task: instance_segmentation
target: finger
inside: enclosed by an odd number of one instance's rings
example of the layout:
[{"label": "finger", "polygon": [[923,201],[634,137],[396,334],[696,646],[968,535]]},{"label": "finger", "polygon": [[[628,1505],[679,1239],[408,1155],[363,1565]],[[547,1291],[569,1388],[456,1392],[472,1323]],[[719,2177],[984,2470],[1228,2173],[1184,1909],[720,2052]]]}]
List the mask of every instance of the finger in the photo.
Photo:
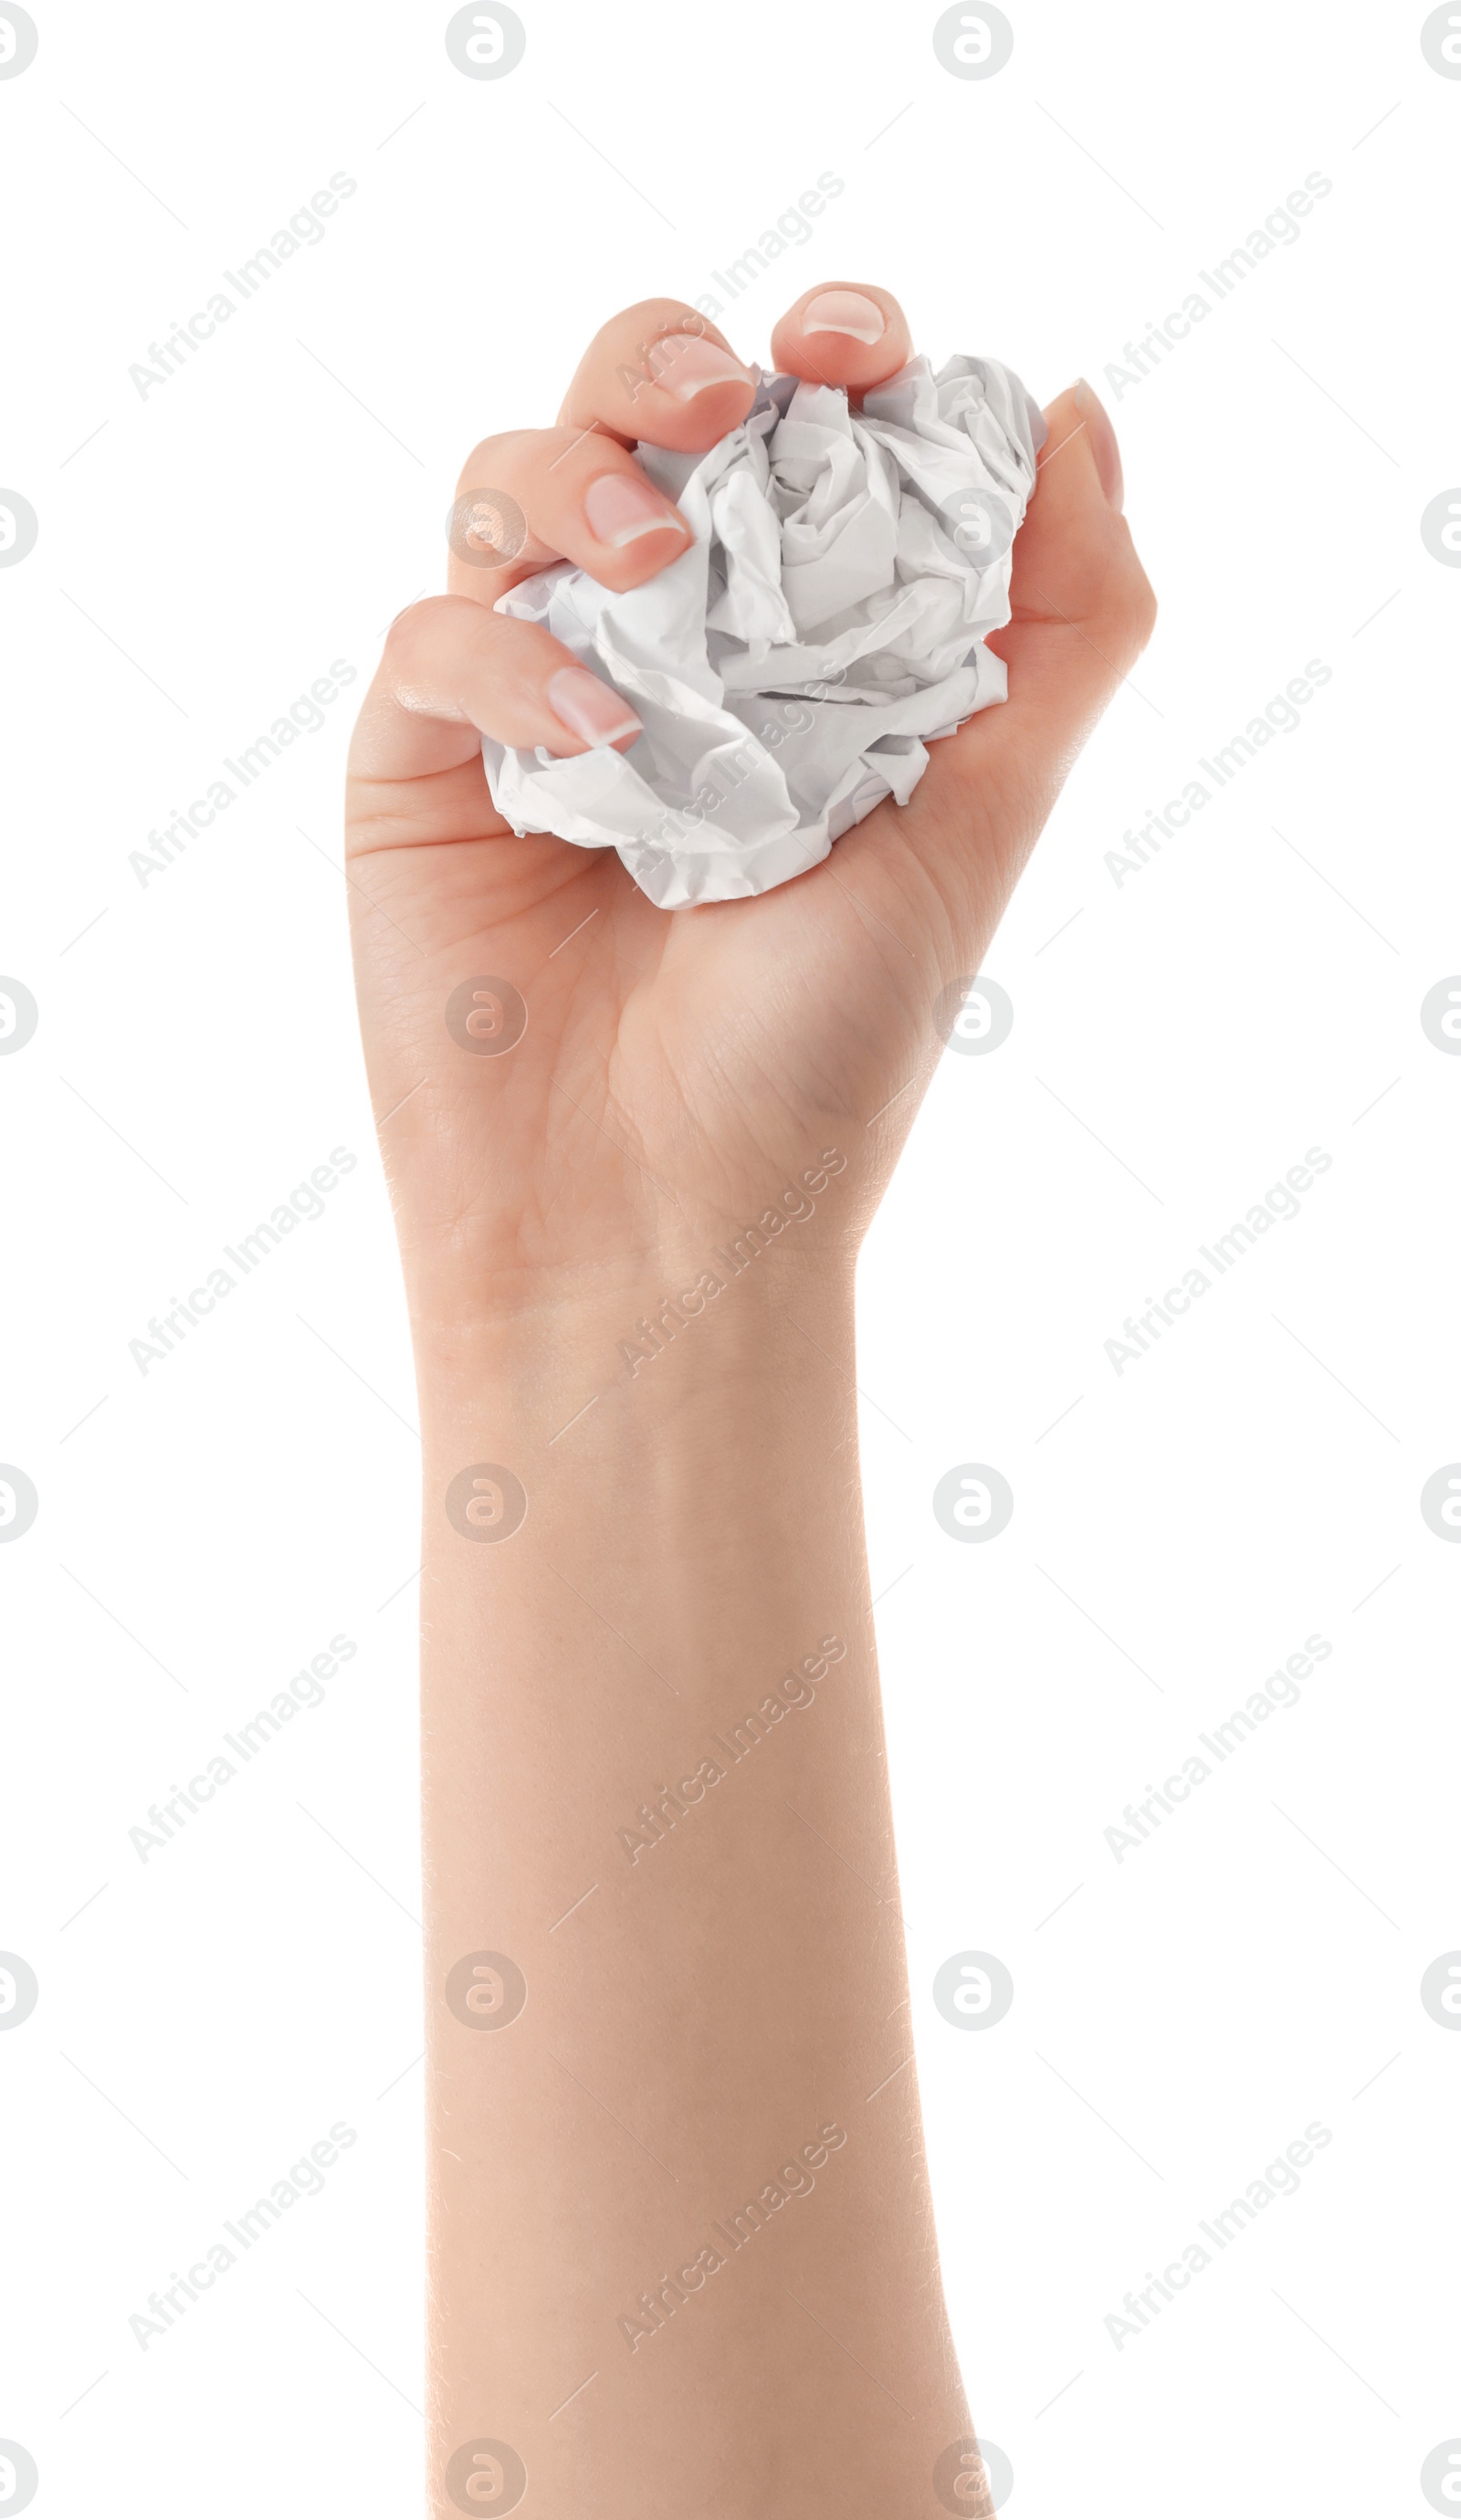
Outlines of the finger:
[{"label": "finger", "polygon": [[482,441],[462,469],[449,535],[448,586],[487,606],[526,575],[567,558],[616,593],[641,584],[679,557],[692,538],[691,528],[672,502],[653,485],[632,454],[616,439],[592,430],[564,428],[520,431]]},{"label": "finger", "polygon": [[804,293],[781,319],[772,335],[771,353],[776,370],[859,393],[896,374],[913,355],[911,337],[899,302],[887,291],[862,283],[823,283]]},{"label": "finger", "polygon": [[679,451],[705,451],[745,418],[754,397],[755,380],[713,324],[687,303],[671,298],[653,298],[613,316],[590,343],[565,396],[559,423],[576,430],[595,429]]},{"label": "finger", "polygon": [[1117,514],[1122,513],[1124,502],[1124,477],[1119,443],[1113,423],[1099,397],[1083,378],[1072,389],[1078,410],[1086,423],[1090,450],[1108,503]]},{"label": "finger", "polygon": [[479,753],[482,735],[524,749],[540,744],[560,758],[606,746],[625,750],[643,729],[633,709],[540,626],[508,619],[480,606],[449,595],[423,600],[398,616],[388,635],[382,661],[361,710],[350,751],[350,776],[356,780],[393,784],[458,768]]},{"label": "finger", "polygon": [[[930,772],[897,821],[909,850],[934,878],[960,935],[959,954],[982,952],[1001,907],[1091,728],[1136,663],[1155,621],[1156,602],[1120,512],[1121,478],[1114,429],[1090,388],[1083,384],[1057,397],[1045,415],[1048,427],[1031,502],[1014,546],[1011,622],[987,641],[1008,667],[1008,698],[977,712],[953,736],[933,742]],[[849,831],[838,848],[864,882],[890,878],[869,823]]]},{"label": "finger", "polygon": [[1083,381],[1055,400],[1046,413],[1049,433],[1039,459],[1035,490],[1013,553],[1010,624],[988,643],[1007,661],[1010,699],[989,717],[1003,722],[989,732],[988,742],[1018,746],[1034,731],[1057,745],[1076,743],[1135,663],[1153,629],[1155,600],[1122,515],[1123,481],[1113,424],[1092,389]]}]

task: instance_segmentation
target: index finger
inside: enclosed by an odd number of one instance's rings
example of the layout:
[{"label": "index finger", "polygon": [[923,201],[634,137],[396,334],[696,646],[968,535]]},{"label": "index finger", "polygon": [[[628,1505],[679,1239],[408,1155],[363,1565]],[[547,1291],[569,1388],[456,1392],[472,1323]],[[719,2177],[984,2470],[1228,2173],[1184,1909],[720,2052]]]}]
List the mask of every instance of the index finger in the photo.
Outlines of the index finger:
[{"label": "index finger", "polygon": [[606,432],[628,444],[638,440],[680,451],[704,452],[746,418],[754,396],[755,381],[714,324],[683,300],[655,297],[619,312],[595,335],[569,387],[559,416],[560,426]]}]

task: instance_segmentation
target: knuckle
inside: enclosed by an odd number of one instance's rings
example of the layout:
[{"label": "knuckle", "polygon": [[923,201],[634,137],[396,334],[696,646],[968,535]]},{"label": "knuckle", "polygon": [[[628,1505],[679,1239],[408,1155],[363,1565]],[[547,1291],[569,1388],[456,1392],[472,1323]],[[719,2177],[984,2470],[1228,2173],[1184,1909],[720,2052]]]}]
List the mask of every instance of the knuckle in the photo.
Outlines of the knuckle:
[{"label": "knuckle", "polygon": [[1117,590],[1118,614],[1124,632],[1138,652],[1146,647],[1153,633],[1158,615],[1158,601],[1152,585],[1128,536],[1126,563],[1120,574]]},{"label": "knuckle", "polygon": [[671,296],[659,296],[636,302],[610,319],[595,338],[593,348],[619,348],[626,340],[649,339],[673,327],[696,330],[706,329],[707,320],[685,301]]},{"label": "knuckle", "polygon": [[563,417],[571,424],[606,412],[614,425],[623,417],[624,404],[633,405],[646,387],[657,383],[656,351],[670,337],[690,336],[727,345],[718,328],[689,302],[667,296],[642,300],[612,317],[596,334],[576,371],[565,400]]},{"label": "knuckle", "polygon": [[1101,558],[1093,573],[1089,610],[1101,620],[1106,638],[1127,658],[1134,661],[1147,645],[1154,630],[1158,610],[1156,595],[1136,550],[1125,518],[1110,511],[1100,536]]},{"label": "knuckle", "polygon": [[388,672],[395,676],[410,669],[429,649],[436,648],[461,615],[464,599],[453,595],[434,594],[426,596],[407,606],[389,624],[383,647],[383,664]]},{"label": "knuckle", "polygon": [[531,457],[535,444],[548,432],[521,429],[491,435],[479,442],[461,467],[457,479],[457,496],[461,496],[470,489],[491,486],[504,486],[515,473],[520,475]]},{"label": "knuckle", "polygon": [[548,505],[596,466],[602,470],[606,462],[613,465],[625,450],[624,437],[612,431],[596,416],[580,425],[565,421],[542,433],[543,472],[539,487]]}]

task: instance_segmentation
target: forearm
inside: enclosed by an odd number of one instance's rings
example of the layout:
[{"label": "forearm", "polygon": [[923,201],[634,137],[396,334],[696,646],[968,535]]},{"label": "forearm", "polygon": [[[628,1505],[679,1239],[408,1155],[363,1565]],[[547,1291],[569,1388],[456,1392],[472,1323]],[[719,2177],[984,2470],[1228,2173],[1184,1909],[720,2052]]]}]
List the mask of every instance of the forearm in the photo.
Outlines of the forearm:
[{"label": "forearm", "polygon": [[[496,806],[487,765],[546,745],[571,789],[616,766],[579,757],[638,744],[638,716],[587,732],[581,659],[505,596],[560,558],[618,600],[665,578],[670,609],[703,581],[676,569],[696,529],[663,499],[648,447],[692,471],[752,413],[756,378],[696,309],[663,297],[620,310],[589,344],[551,430],[508,430],[471,452],[459,477],[447,596],[409,607],[393,625],[351,749],[350,889],[365,1045],[416,1331],[425,1438],[424,1745],[432,2228],[432,2491],[435,2515],[526,2506],[526,2520],[842,2520],[850,2506],[907,2520],[936,2502],[975,2520],[991,2508],[947,2333],[923,2157],[856,1463],[850,1268],[951,1020],[1070,762],[1150,634],[1153,599],[1120,516],[1120,468],[1111,425],[1086,389],[1057,397],[997,638],[1010,697],[936,742],[906,804],[884,798],[795,880],[669,911],[656,907],[659,855],[524,832]],[[805,530],[859,439],[859,404],[908,367],[912,336],[888,291],[838,286],[799,297],[773,335],[779,370],[846,399],[836,472],[797,477],[785,550],[806,594]],[[766,1242],[724,1258],[724,1232],[755,1214]]]},{"label": "forearm", "polygon": [[[567,2509],[589,2490],[598,2520],[713,2511],[720,2520],[812,2520],[845,2510],[849,2465],[869,2508],[923,2500],[935,2456],[969,2425],[944,2321],[922,2150],[858,1483],[849,1271],[837,1249],[774,1246],[738,1273],[707,1256],[617,1273],[589,1296],[468,1328],[420,1329],[426,1465],[423,1689],[432,2221],[434,2471],[439,2510],[502,2508],[486,2492],[454,2505],[440,2484],[449,2455],[472,2440],[506,2441],[525,2462],[537,2509]],[[467,1538],[442,1505],[454,1478],[482,1462],[506,1466],[526,1491],[526,1515],[509,1537]],[[724,1286],[631,1372],[618,1346],[708,1266]],[[500,1970],[464,2002],[474,1953],[505,1955],[525,1983]]]}]

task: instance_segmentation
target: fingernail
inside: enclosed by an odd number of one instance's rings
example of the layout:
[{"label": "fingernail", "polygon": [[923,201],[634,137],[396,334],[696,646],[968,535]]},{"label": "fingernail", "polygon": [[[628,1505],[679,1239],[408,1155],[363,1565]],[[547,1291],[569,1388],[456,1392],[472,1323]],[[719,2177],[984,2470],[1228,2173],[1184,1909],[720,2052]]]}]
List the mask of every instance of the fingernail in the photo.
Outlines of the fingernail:
[{"label": "fingernail", "polygon": [[1087,381],[1082,378],[1077,380],[1073,389],[1075,404],[1085,422],[1099,479],[1109,505],[1119,514],[1123,510],[1123,473],[1119,446],[1113,424],[1104,406]]},{"label": "fingernail", "polygon": [[650,363],[653,381],[678,399],[686,402],[709,386],[729,382],[750,385],[753,382],[748,371],[729,351],[713,341],[690,336],[669,335],[655,343]]},{"label": "fingernail", "polygon": [[844,290],[833,290],[822,292],[809,301],[800,318],[802,334],[835,332],[856,338],[868,344],[876,343],[886,331],[886,318],[876,302],[860,292]]},{"label": "fingernail", "polygon": [[645,479],[629,474],[611,472],[600,475],[588,485],[583,498],[584,515],[595,537],[612,548],[620,548],[651,532],[672,530],[684,537],[690,531],[675,510]]},{"label": "fingernail", "polygon": [[630,735],[642,732],[642,722],[618,694],[584,667],[559,668],[546,686],[546,696],[556,716],[568,730],[594,747],[607,747]]}]

